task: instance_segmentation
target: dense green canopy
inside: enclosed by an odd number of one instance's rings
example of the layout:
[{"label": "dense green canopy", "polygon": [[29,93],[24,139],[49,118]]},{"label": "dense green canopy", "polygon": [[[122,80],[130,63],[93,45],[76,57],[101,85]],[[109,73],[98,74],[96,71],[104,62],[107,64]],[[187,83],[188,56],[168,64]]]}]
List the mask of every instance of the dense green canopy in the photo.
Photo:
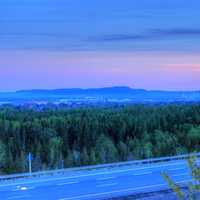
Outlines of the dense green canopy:
[{"label": "dense green canopy", "polygon": [[0,112],[0,169],[1,173],[5,173],[22,172],[27,171],[27,156],[28,152],[32,152],[33,156],[33,170],[62,168],[62,166],[67,167],[122,161],[179,154],[200,150],[200,104],[177,105],[173,104],[170,105],[137,105],[120,107],[94,108],[85,108],[69,109],[65,108],[55,109],[45,109],[38,111],[37,110],[13,107],[1,107]]}]

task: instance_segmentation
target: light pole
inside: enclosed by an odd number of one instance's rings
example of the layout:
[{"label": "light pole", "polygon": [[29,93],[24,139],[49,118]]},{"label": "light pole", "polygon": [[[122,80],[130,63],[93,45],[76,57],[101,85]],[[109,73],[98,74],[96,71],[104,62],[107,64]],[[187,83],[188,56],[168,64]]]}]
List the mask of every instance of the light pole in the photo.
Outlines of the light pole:
[{"label": "light pole", "polygon": [[29,152],[28,156],[29,170],[29,174],[31,177],[32,173],[32,154],[30,153]]}]

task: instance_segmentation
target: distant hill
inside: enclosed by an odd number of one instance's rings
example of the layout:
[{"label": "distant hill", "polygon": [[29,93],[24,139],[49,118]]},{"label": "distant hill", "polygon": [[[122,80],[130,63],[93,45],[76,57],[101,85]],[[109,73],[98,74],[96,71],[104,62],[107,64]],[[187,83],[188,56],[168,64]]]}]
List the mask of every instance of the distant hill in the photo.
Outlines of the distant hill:
[{"label": "distant hill", "polygon": [[26,102],[35,101],[58,102],[62,100],[71,101],[86,101],[86,100],[95,102],[94,101],[98,102],[103,101],[103,102],[108,101],[112,102],[113,101],[118,102],[116,101],[123,102],[166,102],[181,101],[185,102],[194,101],[200,101],[200,91],[159,91],[153,90],[135,89],[128,87],[108,87],[106,88],[99,88],[87,89],[75,88],[69,89],[39,90],[21,90],[16,92],[10,93],[0,93],[0,102]]},{"label": "distant hill", "polygon": [[63,89],[45,90],[25,90],[17,91],[17,93],[26,94],[48,94],[65,95],[100,95],[104,95],[121,94],[129,94],[135,92],[145,92],[145,90],[139,89],[134,89],[127,87],[108,87],[106,88],[102,88],[84,89],[77,88],[71,89]]}]

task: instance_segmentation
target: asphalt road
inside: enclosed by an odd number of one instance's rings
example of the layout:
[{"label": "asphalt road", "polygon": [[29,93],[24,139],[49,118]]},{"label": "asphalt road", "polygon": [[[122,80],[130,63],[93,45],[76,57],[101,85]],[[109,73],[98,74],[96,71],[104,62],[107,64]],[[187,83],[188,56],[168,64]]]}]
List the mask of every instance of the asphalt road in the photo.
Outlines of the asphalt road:
[{"label": "asphalt road", "polygon": [[4,182],[0,182],[0,200],[71,200],[94,200],[103,199],[120,196],[153,191],[158,191],[161,189],[167,188],[167,186],[160,174],[163,171],[167,172],[177,183],[181,183],[188,182],[191,178],[185,161],[172,161],[167,163],[151,164],[146,164],[139,166],[128,166],[90,171],[75,172],[68,174],[36,178],[32,178],[19,180]]}]

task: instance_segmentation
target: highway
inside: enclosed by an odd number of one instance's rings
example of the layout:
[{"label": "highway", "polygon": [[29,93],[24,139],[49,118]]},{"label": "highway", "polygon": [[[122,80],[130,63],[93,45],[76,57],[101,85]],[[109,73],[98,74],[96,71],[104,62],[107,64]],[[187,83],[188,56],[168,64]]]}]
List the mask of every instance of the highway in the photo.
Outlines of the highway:
[{"label": "highway", "polygon": [[91,200],[106,199],[112,197],[117,197],[126,195],[156,191],[167,188],[167,185],[160,174],[163,171],[167,172],[176,182],[181,184],[187,182],[191,179],[186,161],[182,160],[176,160],[167,162],[153,164],[133,165],[120,167],[116,167],[105,169],[89,170],[67,173],[62,175],[50,176],[43,176],[39,178],[30,178],[8,181],[4,181],[0,182],[0,200],[70,200]]}]

